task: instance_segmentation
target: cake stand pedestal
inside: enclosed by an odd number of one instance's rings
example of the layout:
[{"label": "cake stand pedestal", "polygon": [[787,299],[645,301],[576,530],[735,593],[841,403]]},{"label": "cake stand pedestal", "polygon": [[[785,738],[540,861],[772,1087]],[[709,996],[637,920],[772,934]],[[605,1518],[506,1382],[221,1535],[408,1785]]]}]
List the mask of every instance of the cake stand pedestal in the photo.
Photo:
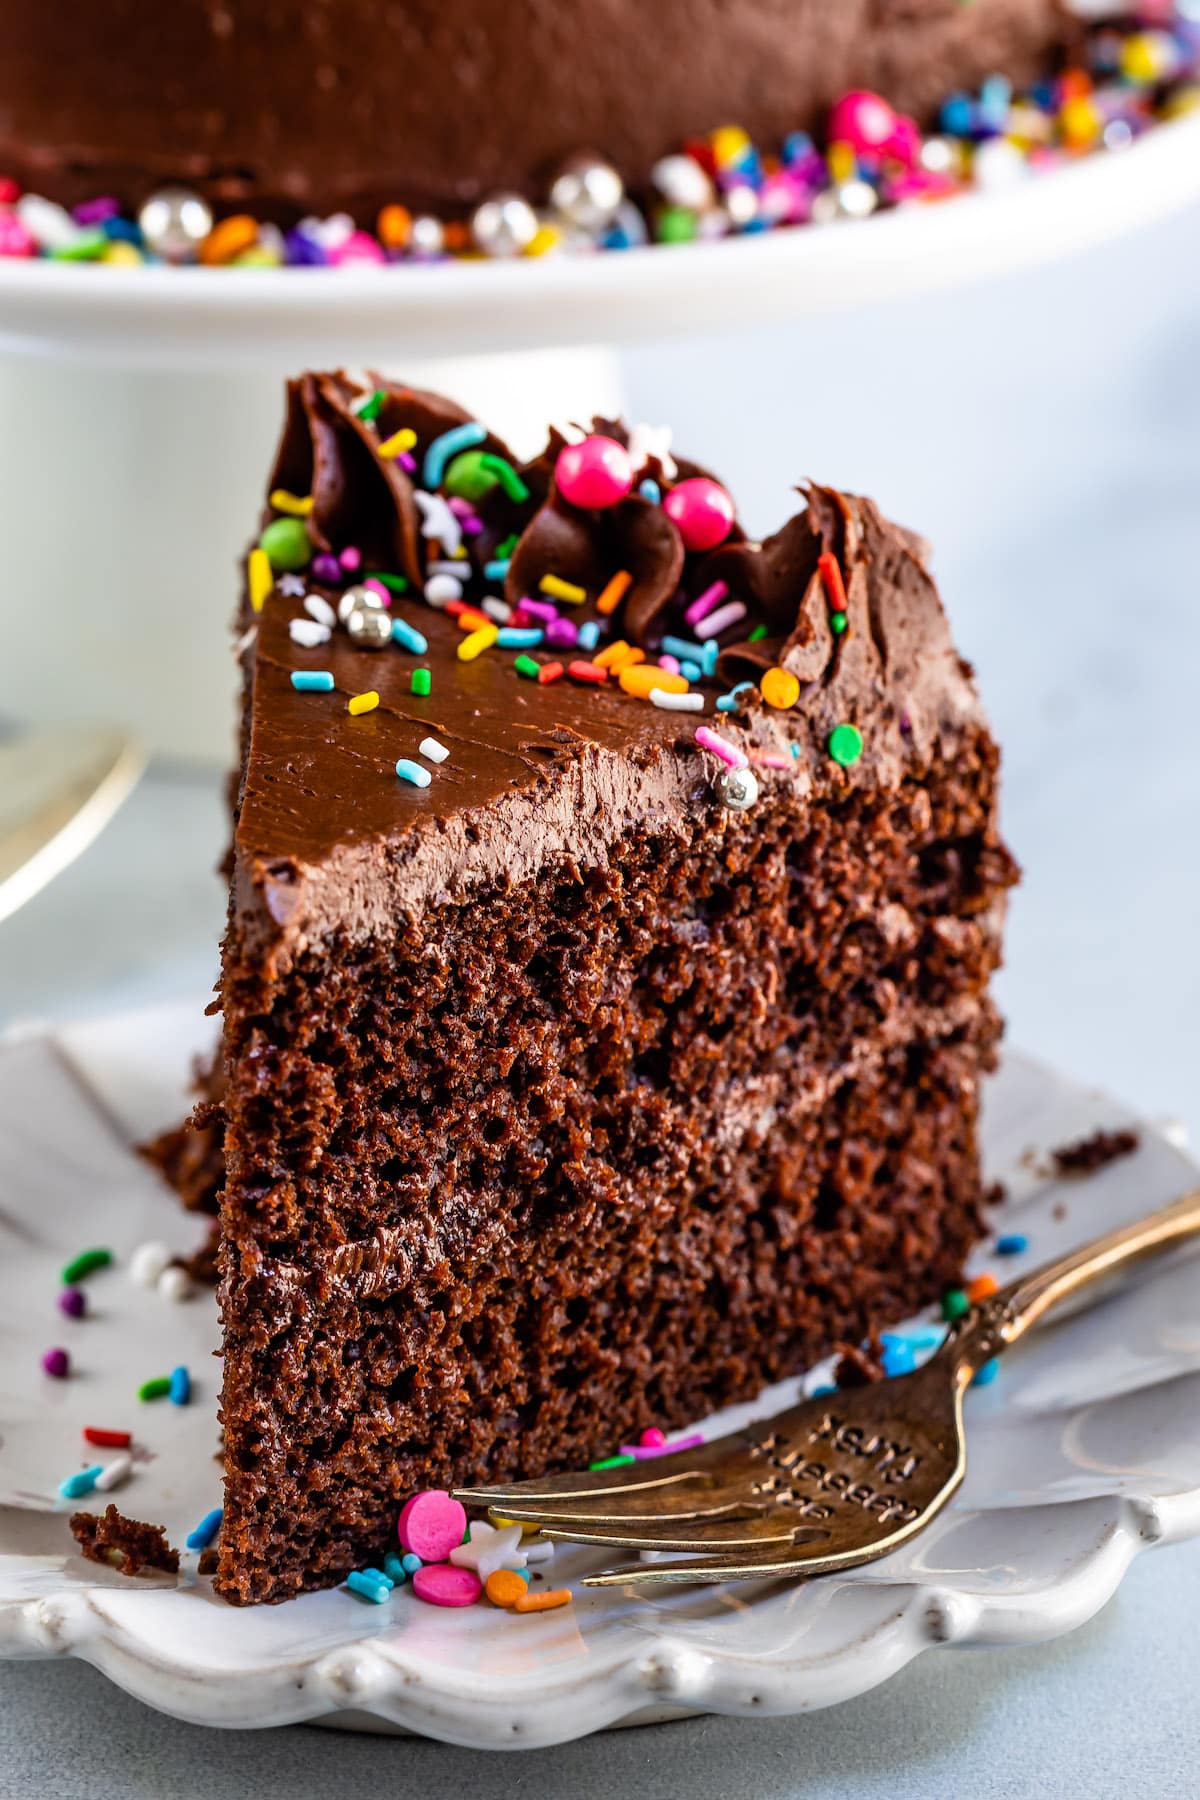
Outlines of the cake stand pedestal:
[{"label": "cake stand pedestal", "polygon": [[229,747],[233,674],[223,629],[281,417],[281,378],[306,366],[367,365],[455,395],[523,449],[536,447],[546,424],[622,408],[616,345],[721,329],[742,333],[1006,274],[1116,236],[1200,198],[1200,113],[1154,129],[1127,151],[1094,157],[1003,191],[895,212],[853,225],[781,231],[738,240],[526,262],[300,271],[126,268],[0,261],[0,508],[7,592],[5,654],[0,660],[0,720],[105,720],[133,727],[158,752],[223,759]]}]

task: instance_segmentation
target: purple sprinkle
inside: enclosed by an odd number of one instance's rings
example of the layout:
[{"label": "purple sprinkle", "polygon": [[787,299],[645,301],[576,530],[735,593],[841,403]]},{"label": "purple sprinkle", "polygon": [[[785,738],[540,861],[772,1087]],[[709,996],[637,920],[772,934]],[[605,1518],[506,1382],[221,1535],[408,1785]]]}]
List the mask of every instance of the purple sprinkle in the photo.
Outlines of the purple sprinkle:
[{"label": "purple sprinkle", "polygon": [[687,624],[693,627],[715,609],[726,597],[729,590],[725,581],[718,580],[705,589],[687,608],[684,615]]},{"label": "purple sprinkle", "polygon": [[451,511],[461,520],[472,516],[471,502],[462,497],[455,495],[448,498],[448,504]]},{"label": "purple sprinkle", "polygon": [[705,1440],[701,1434],[691,1434],[680,1439],[657,1445],[620,1446],[620,1454],[633,1456],[636,1460],[646,1460],[666,1455],[676,1451],[695,1448],[704,1444]]},{"label": "purple sprinkle", "polygon": [[73,209],[72,216],[77,223],[84,226],[95,225],[119,216],[120,210],[119,202],[113,196],[101,196],[80,204]]},{"label": "purple sprinkle", "polygon": [[570,648],[575,646],[578,640],[578,629],[571,621],[557,617],[546,625],[546,644],[558,648]]},{"label": "purple sprinkle", "polygon": [[41,1360],[43,1370],[47,1375],[57,1379],[64,1379],[69,1373],[69,1359],[68,1352],[60,1347],[53,1347],[45,1352]]},{"label": "purple sprinkle", "polygon": [[912,729],[912,722],[907,710],[902,710],[899,717],[899,729],[902,735],[906,736],[911,735]]},{"label": "purple sprinkle", "polygon": [[411,474],[417,471],[417,461],[409,451],[401,451],[394,460],[406,471]]},{"label": "purple sprinkle", "polygon": [[72,1319],[82,1318],[86,1310],[86,1297],[84,1291],[76,1286],[69,1286],[62,1289],[58,1296],[58,1305],[63,1314]]},{"label": "purple sprinkle", "polygon": [[338,583],[342,578],[342,569],[336,558],[326,553],[322,553],[315,557],[311,566],[313,576],[319,581],[329,584]]},{"label": "purple sprinkle", "polygon": [[519,609],[527,616],[549,623],[558,619],[558,611],[556,606],[549,602],[537,600],[529,597],[522,597],[518,603]]},{"label": "purple sprinkle", "polygon": [[294,229],[287,234],[285,241],[285,251],[287,261],[290,266],[323,266],[328,264],[329,259],[324,247],[317,239],[298,229]]}]

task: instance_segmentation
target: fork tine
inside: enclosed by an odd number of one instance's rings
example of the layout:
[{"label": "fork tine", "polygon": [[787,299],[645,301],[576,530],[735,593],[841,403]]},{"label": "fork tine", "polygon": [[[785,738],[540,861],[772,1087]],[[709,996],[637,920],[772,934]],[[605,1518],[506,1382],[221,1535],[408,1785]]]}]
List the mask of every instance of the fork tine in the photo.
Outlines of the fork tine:
[{"label": "fork tine", "polygon": [[667,1519],[585,1521],[567,1524],[544,1523],[543,1533],[555,1541],[639,1549],[726,1553],[744,1551],[752,1552],[774,1546],[778,1554],[794,1544],[797,1524],[794,1514],[777,1509],[752,1517],[703,1518],[691,1524]]},{"label": "fork tine", "polygon": [[510,1502],[537,1503],[589,1497],[599,1494],[640,1493],[661,1490],[686,1481],[709,1482],[717,1466],[746,1447],[742,1438],[728,1437],[688,1451],[667,1453],[638,1464],[626,1464],[605,1470],[577,1471],[512,1483],[455,1488],[454,1494],[463,1504],[503,1509]]},{"label": "fork tine", "polygon": [[696,1584],[783,1578],[800,1581],[857,1567],[883,1556],[892,1546],[889,1540],[881,1545],[823,1555],[819,1546],[820,1530],[814,1528],[812,1545],[799,1544],[791,1553],[765,1547],[762,1552],[743,1555],[703,1555],[659,1563],[628,1563],[581,1577],[583,1586],[596,1587],[626,1586],[636,1584]]},{"label": "fork tine", "polygon": [[581,1495],[558,1503],[528,1502],[505,1495],[488,1509],[497,1516],[528,1524],[553,1525],[563,1529],[590,1523],[637,1523],[641,1521],[680,1521],[713,1519],[740,1509],[749,1514],[757,1510],[743,1491],[720,1485],[682,1482],[662,1487]]}]

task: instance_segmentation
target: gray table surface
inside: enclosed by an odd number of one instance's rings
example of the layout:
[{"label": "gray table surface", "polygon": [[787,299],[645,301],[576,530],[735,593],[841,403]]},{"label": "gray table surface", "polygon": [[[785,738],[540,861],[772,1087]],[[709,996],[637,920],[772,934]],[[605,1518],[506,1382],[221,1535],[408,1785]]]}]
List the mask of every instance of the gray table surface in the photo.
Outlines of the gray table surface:
[{"label": "gray table surface", "polygon": [[[1200,382],[1197,215],[1039,276],[766,337],[738,351],[735,382],[709,380],[729,346],[695,345],[628,359],[634,411],[677,421],[677,441],[724,470],[766,527],[781,515],[785,479],[809,471],[874,491],[893,512],[929,532],[961,643],[974,658],[1006,752],[1006,826],[1028,873],[1013,913],[1001,997],[1015,1042],[1125,1096],[1150,1116],[1176,1116],[1200,1132],[1197,1070],[1200,736],[1195,730],[1200,643]],[[302,1728],[235,1736],[164,1721],[79,1664],[10,1665],[0,1670],[0,1799],[314,1797],[353,1791],[750,1796],[919,1800],[932,1795],[1194,1796],[1200,1789],[1200,1543],[1141,1558],[1106,1612],[1068,1639],[1026,1650],[931,1652],[874,1694],[822,1714],[786,1721],[697,1721],[606,1736],[550,1753],[490,1757],[412,1741],[353,1738]],[[0,927],[0,1026],[19,1018],[66,1018],[204,990],[212,979],[223,901],[209,874],[223,832],[215,774],[158,769],[103,838],[34,904]]]}]

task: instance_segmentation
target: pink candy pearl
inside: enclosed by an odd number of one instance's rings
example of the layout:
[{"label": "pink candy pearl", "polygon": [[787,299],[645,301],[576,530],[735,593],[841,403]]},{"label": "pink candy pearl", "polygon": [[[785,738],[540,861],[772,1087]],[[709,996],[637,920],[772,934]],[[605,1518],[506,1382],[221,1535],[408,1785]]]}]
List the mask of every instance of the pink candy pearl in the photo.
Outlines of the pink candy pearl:
[{"label": "pink candy pearl", "polygon": [[483,1585],[472,1570],[447,1564],[423,1567],[415,1572],[412,1579],[413,1591],[417,1598],[431,1604],[446,1607],[461,1607],[471,1605],[480,1598]]},{"label": "pink candy pearl", "polygon": [[554,470],[558,491],[569,504],[586,509],[610,508],[626,497],[633,485],[633,466],[627,450],[613,439],[599,434],[567,446],[560,453]]},{"label": "pink candy pearl", "polygon": [[663,509],[678,529],[686,549],[690,551],[704,551],[714,548],[727,538],[734,524],[735,510],[731,497],[719,484],[708,478],[696,477],[682,481],[666,494],[662,502]]},{"label": "pink candy pearl", "polygon": [[32,257],[36,252],[36,242],[32,234],[15,213],[4,211],[0,213],[0,256],[9,257]]},{"label": "pink candy pearl", "polygon": [[462,1543],[466,1527],[466,1513],[462,1505],[443,1490],[424,1490],[410,1497],[399,1515],[398,1534],[403,1549],[416,1555],[425,1563],[441,1563],[448,1558],[451,1550]]},{"label": "pink candy pearl", "polygon": [[385,263],[386,254],[375,238],[363,231],[354,231],[328,253],[330,262],[339,266],[351,263]]},{"label": "pink candy pearl", "polygon": [[887,151],[896,130],[898,119],[894,109],[881,97],[869,91],[861,90],[847,93],[833,106],[828,123],[829,141],[847,143],[856,153],[881,153]]}]

